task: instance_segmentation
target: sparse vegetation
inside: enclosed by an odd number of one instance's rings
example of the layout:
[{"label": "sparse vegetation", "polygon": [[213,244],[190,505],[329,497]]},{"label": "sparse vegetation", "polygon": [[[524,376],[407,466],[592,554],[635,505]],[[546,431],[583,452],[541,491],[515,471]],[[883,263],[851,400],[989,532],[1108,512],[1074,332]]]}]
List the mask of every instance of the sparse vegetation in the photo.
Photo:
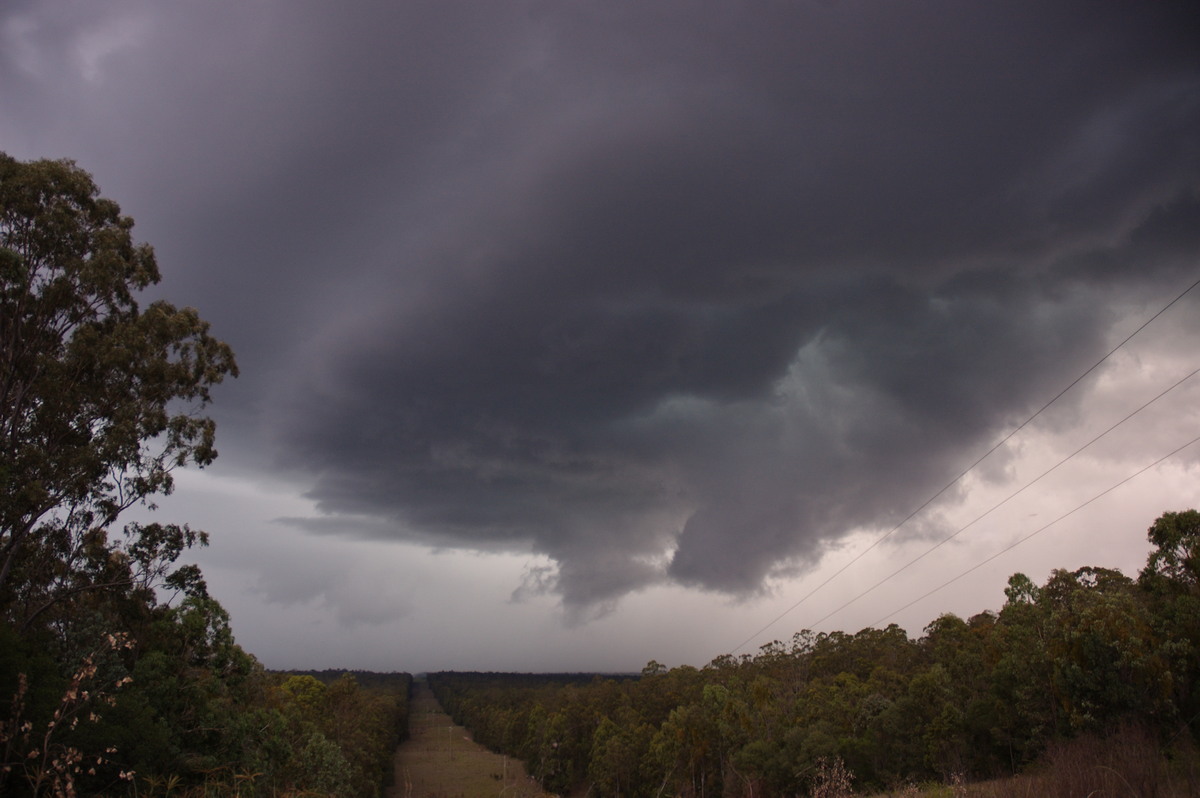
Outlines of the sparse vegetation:
[{"label": "sparse vegetation", "polygon": [[425,684],[418,683],[414,691],[409,738],[399,749],[395,761],[396,779],[390,794],[396,798],[437,795],[454,796],[488,796],[501,794],[509,798],[539,798],[544,794],[537,783],[528,777],[520,761],[490,752],[467,737],[466,730],[456,725],[440,708]]}]

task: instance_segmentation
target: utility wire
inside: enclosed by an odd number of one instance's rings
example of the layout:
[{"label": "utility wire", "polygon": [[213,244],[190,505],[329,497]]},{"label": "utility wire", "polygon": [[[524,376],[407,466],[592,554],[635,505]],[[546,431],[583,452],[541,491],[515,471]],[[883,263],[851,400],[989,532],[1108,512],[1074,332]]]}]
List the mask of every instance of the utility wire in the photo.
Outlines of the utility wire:
[{"label": "utility wire", "polygon": [[732,653],[736,653],[789,614],[885,540],[896,532],[972,471],[982,462],[1032,422],[1059,399],[1095,370],[1144,329],[1200,284],[1200,279],[1197,279],[1133,331],[1107,353],[1060,391],[1024,421],[1005,436],[888,531],[874,541],[831,575],[733,649]]},{"label": "utility wire", "polygon": [[1120,420],[1029,482],[984,512],[907,563],[883,578],[866,590],[858,594],[814,623],[815,627],[867,595],[953,539],[984,518],[1047,476],[1169,393],[1200,372],[1200,368],[1197,368]]},{"label": "utility wire", "polygon": [[1176,449],[1130,475],[1072,509],[1014,542],[958,575],[890,613],[871,625],[876,626],[886,620],[938,592],[961,579],[1073,514],[1175,455],[1200,441],[1200,437],[1196,437]]}]

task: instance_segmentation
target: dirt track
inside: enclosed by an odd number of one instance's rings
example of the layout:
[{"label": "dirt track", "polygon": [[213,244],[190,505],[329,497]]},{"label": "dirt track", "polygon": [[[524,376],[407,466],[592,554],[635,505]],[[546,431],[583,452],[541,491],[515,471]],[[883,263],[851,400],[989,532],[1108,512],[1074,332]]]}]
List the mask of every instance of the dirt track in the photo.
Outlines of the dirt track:
[{"label": "dirt track", "polygon": [[528,778],[520,761],[492,753],[474,742],[464,728],[456,725],[443,711],[424,681],[414,683],[414,693],[410,711],[409,738],[398,748],[394,759],[395,783],[387,794],[388,798],[527,798],[545,795],[534,780]]}]

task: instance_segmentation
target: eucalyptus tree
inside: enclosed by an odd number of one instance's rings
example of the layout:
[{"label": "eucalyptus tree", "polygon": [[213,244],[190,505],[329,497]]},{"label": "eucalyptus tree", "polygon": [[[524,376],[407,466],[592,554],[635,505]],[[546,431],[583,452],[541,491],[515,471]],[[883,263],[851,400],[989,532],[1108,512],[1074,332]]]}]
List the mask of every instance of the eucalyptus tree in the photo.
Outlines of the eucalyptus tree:
[{"label": "eucalyptus tree", "polygon": [[[132,238],[133,222],[114,201],[101,196],[91,176],[68,160],[19,161],[0,152],[0,616],[22,628],[57,601],[101,588],[131,587],[169,576],[165,565],[204,536],[185,527],[153,524],[127,527],[123,541],[112,529],[123,510],[172,490],[172,470],[187,465],[207,466],[216,455],[213,420],[204,414],[212,387],[238,370],[230,347],[213,337],[196,310],[159,300],[140,307],[138,293],[160,280],[153,248]],[[197,572],[176,572],[177,587],[200,588]]]}]

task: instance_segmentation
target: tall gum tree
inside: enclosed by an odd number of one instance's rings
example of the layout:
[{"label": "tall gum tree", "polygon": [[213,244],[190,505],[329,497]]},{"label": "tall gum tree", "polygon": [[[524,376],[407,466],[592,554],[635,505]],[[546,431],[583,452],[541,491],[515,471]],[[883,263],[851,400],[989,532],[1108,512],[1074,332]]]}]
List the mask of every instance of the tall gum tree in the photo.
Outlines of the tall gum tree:
[{"label": "tall gum tree", "polygon": [[140,308],[137,293],[161,279],[152,247],[132,239],[133,221],[111,200],[101,197],[92,177],[69,160],[20,161],[0,152],[0,616],[21,627],[60,598],[91,589],[165,574],[161,564],[204,536],[182,526],[130,525],[123,543],[110,540],[110,529],[124,509],[172,490],[172,469],[186,465],[207,466],[215,457],[213,420],[203,414],[213,386],[238,372],[231,348],[212,336],[196,310],[158,300]]}]

